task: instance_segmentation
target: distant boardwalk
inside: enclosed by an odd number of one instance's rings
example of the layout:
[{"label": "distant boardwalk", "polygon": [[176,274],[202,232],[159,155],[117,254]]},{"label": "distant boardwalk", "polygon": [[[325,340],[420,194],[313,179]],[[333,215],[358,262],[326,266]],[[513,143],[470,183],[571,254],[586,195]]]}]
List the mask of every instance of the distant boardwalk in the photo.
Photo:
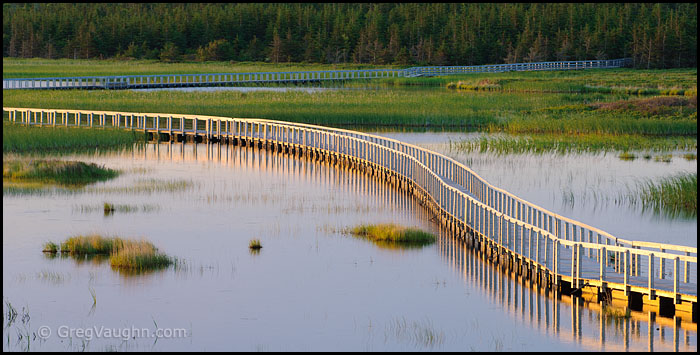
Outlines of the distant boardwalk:
[{"label": "distant boardwalk", "polygon": [[3,79],[3,90],[12,89],[124,89],[214,86],[230,86],[253,83],[258,84],[276,84],[317,82],[333,80],[347,80],[404,77],[433,76],[472,73],[519,71],[591,69],[600,68],[620,68],[631,64],[631,59],[577,61],[547,62],[470,66],[449,66],[415,67],[404,69],[333,70],[329,71],[275,72],[243,73],[190,74],[174,75],[141,75],[38,78]]},{"label": "distant boardwalk", "polygon": [[11,121],[20,124],[79,127],[118,128],[147,132],[155,138],[165,140],[190,140],[248,145],[300,154],[351,166],[382,178],[414,194],[442,223],[472,246],[502,266],[540,286],[562,292],[582,293],[595,302],[605,296],[620,300],[635,308],[652,307],[663,314],[674,314],[697,321],[697,248],[660,243],[628,240],[616,237],[599,229],[549,211],[493,186],[467,167],[441,154],[396,140],[354,131],[278,121],[194,115],[51,109],[3,108]]}]

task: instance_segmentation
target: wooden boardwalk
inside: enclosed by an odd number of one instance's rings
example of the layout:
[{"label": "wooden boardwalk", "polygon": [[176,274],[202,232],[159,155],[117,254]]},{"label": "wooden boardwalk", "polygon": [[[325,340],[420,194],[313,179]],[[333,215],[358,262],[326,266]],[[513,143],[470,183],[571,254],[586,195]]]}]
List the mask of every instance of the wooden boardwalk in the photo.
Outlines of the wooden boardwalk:
[{"label": "wooden boardwalk", "polygon": [[3,79],[3,90],[22,89],[134,89],[221,86],[280,84],[320,82],[335,80],[351,80],[427,76],[492,72],[550,70],[566,70],[616,68],[627,66],[632,62],[629,58],[624,59],[523,63],[471,66],[449,66],[415,67],[404,69],[375,69],[281,72],[229,73],[167,75],[135,75],[113,76],[69,77],[33,78]]},{"label": "wooden boardwalk", "polygon": [[257,146],[302,153],[351,165],[375,175],[379,175],[416,195],[441,223],[486,255],[512,270],[563,292],[590,293],[597,297],[611,297],[625,300],[628,304],[658,307],[661,313],[686,312],[696,323],[697,305],[697,247],[692,247],[622,239],[596,228],[544,209],[490,184],[466,166],[438,153],[396,140],[359,132],[312,125],[257,119],[248,119],[195,115],[48,109],[4,108],[12,122],[31,125],[130,129],[145,132],[158,139],[173,140],[205,140]]}]

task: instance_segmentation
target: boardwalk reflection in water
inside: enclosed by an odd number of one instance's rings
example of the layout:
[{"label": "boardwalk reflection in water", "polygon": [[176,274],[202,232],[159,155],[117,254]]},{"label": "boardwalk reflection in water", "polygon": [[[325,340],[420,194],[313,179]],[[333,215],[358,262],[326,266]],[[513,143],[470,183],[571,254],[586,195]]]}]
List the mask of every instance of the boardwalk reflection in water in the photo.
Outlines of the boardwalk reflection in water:
[{"label": "boardwalk reflection in water", "polygon": [[[404,192],[393,189],[386,183],[375,178],[368,177],[348,167],[296,158],[286,154],[273,153],[255,148],[232,147],[224,145],[184,145],[180,143],[163,143],[151,145],[142,152],[147,159],[160,159],[165,156],[172,160],[215,160],[236,168],[260,171],[271,176],[282,177],[298,182],[304,181],[320,188],[327,186],[336,186],[347,192],[367,196],[374,206],[390,210],[409,221],[422,221],[419,226],[435,230],[440,237],[436,248],[441,258],[459,275],[470,292],[479,292],[494,304],[498,304],[514,318],[514,326],[535,329],[542,333],[559,338],[563,341],[583,345],[587,350],[640,351],[686,351],[694,349],[697,343],[697,325],[685,317],[664,318],[651,311],[641,312],[629,310],[629,317],[607,315],[601,308],[600,304],[587,301],[583,298],[560,294],[539,286],[512,273],[505,271],[470,248],[460,239],[453,236],[433,223],[428,224],[432,217],[410,196]],[[343,228],[346,223],[336,223],[334,227]],[[370,206],[357,207],[370,209]]]},{"label": "boardwalk reflection in water", "polygon": [[478,290],[494,303],[498,303],[515,317],[517,326],[535,328],[546,334],[552,334],[567,342],[572,342],[584,345],[587,349],[620,351],[641,350],[640,346],[646,343],[648,351],[689,351],[697,342],[697,324],[677,316],[670,318],[662,318],[652,311],[642,312],[630,311],[630,317],[616,317],[602,313],[600,304],[587,302],[584,298],[560,294],[538,285],[496,265],[465,245],[463,241],[441,230],[439,248],[439,254],[463,280],[470,289]]},{"label": "boardwalk reflection in water", "polygon": [[[3,295],[7,303],[31,309],[31,332],[42,325],[57,326],[153,327],[154,320],[164,327],[183,327],[193,332],[185,339],[133,340],[92,339],[89,350],[302,350],[453,351],[476,350],[576,351],[580,350],[695,351],[697,347],[696,325],[685,322],[675,325],[672,319],[658,317],[650,323],[648,313],[632,312],[629,319],[602,318],[599,306],[565,296],[555,297],[501,271],[440,230],[414,198],[381,180],[342,166],[246,147],[198,144],[164,143],[147,145],[128,151],[90,156],[69,157],[126,171],[118,178],[72,194],[3,195]],[[167,253],[185,261],[188,268],[163,270],[147,275],[126,275],[113,271],[108,264],[46,258],[39,251],[48,238],[59,242],[72,234],[93,232],[146,238]],[[441,236],[436,243],[420,248],[389,250],[339,232],[348,226],[388,222],[417,227]],[[135,206],[158,204],[158,208],[148,213],[118,213],[105,217],[100,209],[87,214],[71,206],[101,206],[104,201]],[[44,342],[31,342],[34,350],[80,350],[80,341],[69,344],[53,337]],[[189,182],[184,188],[143,190],[135,187],[143,183]],[[4,346],[6,350],[22,349],[14,326],[6,330],[12,341]],[[248,253],[248,239],[260,237],[264,247],[258,255]],[[60,282],[48,282],[33,275],[47,273],[61,275]],[[89,288],[96,291],[97,301],[94,311]]]}]

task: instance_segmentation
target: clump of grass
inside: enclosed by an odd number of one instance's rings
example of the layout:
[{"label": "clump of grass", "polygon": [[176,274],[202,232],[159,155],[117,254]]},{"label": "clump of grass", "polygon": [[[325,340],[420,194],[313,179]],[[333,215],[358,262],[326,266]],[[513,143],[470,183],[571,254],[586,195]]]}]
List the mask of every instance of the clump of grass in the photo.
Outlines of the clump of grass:
[{"label": "clump of grass", "polygon": [[602,308],[602,313],[606,316],[611,317],[614,319],[626,319],[631,317],[631,313],[629,308],[627,306],[624,310],[622,309],[613,307],[606,305],[605,304]]},{"label": "clump of grass", "polygon": [[640,189],[631,198],[632,202],[640,201],[645,208],[650,208],[656,211],[663,211],[670,215],[682,215],[690,217],[697,216],[697,173],[690,173],[686,174],[680,174],[664,178],[656,182],[652,181],[648,181],[642,185]]},{"label": "clump of grass", "polygon": [[253,239],[249,241],[249,248],[254,250],[258,250],[262,248],[262,247],[261,243],[259,239]]},{"label": "clump of grass", "polygon": [[149,242],[143,240],[141,241],[119,240],[119,244],[116,249],[116,252],[110,256],[110,263],[112,267],[140,270],[160,269],[168,266],[172,264],[173,260],[166,255],[161,253]]},{"label": "clump of grass", "polygon": [[59,246],[55,243],[49,241],[45,243],[43,248],[42,252],[49,253],[57,253],[59,249]]},{"label": "clump of grass", "polygon": [[478,83],[459,81],[457,83],[451,82],[445,86],[449,89],[465,90],[478,91],[495,91],[503,89],[498,81],[489,79],[481,79]]},{"label": "clump of grass", "polygon": [[115,210],[115,208],[113,204],[105,202],[104,205],[104,214],[107,215],[112,214]]},{"label": "clump of grass", "polygon": [[7,179],[14,182],[31,182],[54,183],[62,185],[82,185],[94,182],[107,180],[115,177],[119,175],[119,171],[111,169],[92,163],[86,163],[78,161],[66,161],[51,159],[24,159],[12,158],[7,160],[3,159],[3,179]]},{"label": "clump of grass", "polygon": [[672,154],[665,154],[661,155],[658,155],[654,157],[654,161],[659,162],[670,163],[672,160]]},{"label": "clump of grass", "polygon": [[636,155],[632,153],[628,152],[623,152],[618,155],[618,156],[621,160],[630,161],[636,159]]},{"label": "clump of grass", "polygon": [[691,153],[687,153],[682,156],[688,161],[697,160],[697,154]]},{"label": "clump of grass", "polygon": [[433,235],[414,228],[408,228],[392,224],[378,224],[376,225],[361,225],[350,229],[349,232],[354,235],[369,239],[376,242],[385,242],[406,244],[423,245],[431,243],[435,241],[435,237]]},{"label": "clump of grass", "polygon": [[144,240],[139,241],[126,239],[105,237],[95,234],[96,235],[78,236],[70,237],[60,245],[60,249],[61,253],[69,253],[76,256],[86,256],[109,255],[110,264],[116,268],[123,268],[137,270],[146,270],[157,269],[169,266],[175,261],[172,258],[159,252],[153,244]]},{"label": "clump of grass", "polygon": [[78,236],[70,237],[61,244],[61,253],[68,253],[76,255],[94,255],[98,254],[107,255],[113,251],[116,238],[108,238],[94,234],[96,235]]}]

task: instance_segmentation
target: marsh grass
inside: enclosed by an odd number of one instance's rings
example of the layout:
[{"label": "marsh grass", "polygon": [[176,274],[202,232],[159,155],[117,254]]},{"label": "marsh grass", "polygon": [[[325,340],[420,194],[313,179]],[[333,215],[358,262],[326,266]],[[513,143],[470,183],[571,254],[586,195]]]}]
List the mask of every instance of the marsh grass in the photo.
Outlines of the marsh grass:
[{"label": "marsh grass", "polygon": [[697,154],[693,153],[685,153],[684,155],[683,153],[683,158],[689,161],[696,160],[697,160]]},{"label": "marsh grass", "polygon": [[623,309],[614,307],[607,305],[603,305],[601,309],[603,316],[613,318],[611,319],[620,320],[627,319],[631,317],[631,312],[628,306]]},{"label": "marsh grass", "polygon": [[262,248],[261,241],[258,239],[253,239],[249,241],[249,248],[252,249],[260,249]]},{"label": "marsh grass", "polygon": [[144,132],[113,129],[96,129],[67,127],[47,127],[27,126],[3,120],[3,153],[23,153],[48,154],[91,151],[98,149],[107,149],[128,148],[145,139]]},{"label": "marsh grass", "polygon": [[103,210],[105,215],[107,215],[112,214],[115,210],[114,205],[109,203],[105,202],[103,206]]},{"label": "marsh grass", "polygon": [[661,154],[663,155],[658,155],[654,156],[654,161],[659,162],[670,163],[672,160],[672,154]]},{"label": "marsh grass", "polygon": [[627,161],[631,161],[636,159],[638,157],[634,154],[626,151],[621,153],[617,156],[622,160]]},{"label": "marsh grass", "polygon": [[70,280],[70,274],[64,274],[57,272],[47,270],[43,270],[36,273],[36,278],[40,280],[49,282],[55,284],[60,284]]},{"label": "marsh grass", "polygon": [[159,252],[152,243],[144,240],[134,240],[104,237],[100,235],[94,234],[95,235],[77,236],[71,237],[62,243],[60,249],[61,253],[68,253],[75,256],[86,256],[109,255],[110,264],[115,268],[121,268],[137,270],[147,270],[160,269],[169,266],[174,262],[173,258]]},{"label": "marsh grass", "polygon": [[177,62],[167,63],[156,60],[119,60],[113,59],[101,60],[71,59],[46,59],[34,58],[30,59],[10,58],[3,58],[3,78],[63,77],[68,76],[147,75],[164,74],[230,73],[294,71],[325,70],[367,69],[384,68],[395,68],[401,66],[342,63],[336,64],[284,63],[211,61],[205,62]]},{"label": "marsh grass", "polygon": [[[129,194],[136,195],[140,194],[171,193],[190,189],[195,185],[191,180],[177,179],[161,179],[150,178],[146,179],[138,179],[132,184],[128,186],[91,186],[67,185],[51,186],[47,184],[21,181],[22,182],[3,180],[3,195],[13,196],[32,195],[72,195],[86,193],[97,194]],[[132,212],[134,206],[123,207],[115,204],[115,210],[123,212]],[[140,209],[144,212],[148,212],[158,208],[149,205],[145,205]],[[84,212],[91,212],[94,208],[83,206]],[[102,209],[104,207],[99,205],[98,209]]]},{"label": "marsh grass", "polygon": [[656,181],[648,180],[640,184],[638,190],[630,193],[628,197],[633,204],[637,203],[641,203],[643,207],[672,216],[680,215],[692,218],[697,216],[697,173],[682,173],[672,176],[663,178]]},{"label": "marsh grass", "polygon": [[140,270],[148,270],[164,268],[170,266],[173,262],[172,258],[159,252],[150,242],[144,241],[126,241],[122,240],[120,245],[116,248],[116,252],[110,256],[110,263],[113,267]]},{"label": "marsh grass", "polygon": [[400,318],[395,318],[390,321],[385,330],[385,338],[394,337],[396,340],[409,342],[409,343],[426,348],[432,348],[441,346],[444,342],[445,338],[444,332],[440,331],[435,328],[430,320],[416,321],[408,321],[404,317]]},{"label": "marsh grass", "polygon": [[119,175],[119,171],[111,169],[92,163],[86,163],[78,161],[67,161],[51,159],[9,158],[3,160],[3,180],[7,180],[15,182],[35,182],[73,186],[80,186],[99,181],[103,181],[111,179]]},{"label": "marsh grass", "polygon": [[104,212],[104,215],[112,215],[115,213],[140,213],[138,212],[146,213],[160,210],[160,206],[156,205],[148,204],[137,205],[117,204],[105,202],[101,205],[85,205],[73,206],[73,210],[82,213],[90,213],[100,211]]},{"label": "marsh grass", "polygon": [[[493,152],[499,154],[528,153],[541,153],[556,152],[562,154],[619,151],[633,150],[631,151],[648,150],[657,151],[690,150],[697,149],[697,139],[693,137],[650,137],[624,134],[620,135],[604,134],[524,134],[508,136],[499,135],[483,136],[476,140],[450,141],[450,149],[459,151],[472,152]],[[650,160],[652,154],[647,154]]]},{"label": "marsh grass", "polygon": [[110,90],[97,92],[85,91],[45,91],[5,90],[2,96],[7,105],[25,107],[85,109],[142,112],[180,113],[259,118],[342,127],[384,126],[389,127],[440,127],[446,129],[474,129],[492,132],[578,134],[626,134],[697,136],[697,114],[691,110],[679,110],[672,115],[651,115],[635,111],[598,110],[587,105],[600,101],[611,101],[619,98],[600,94],[559,94],[541,95],[481,92],[470,94],[458,94],[429,90],[416,91],[392,90],[339,90],[313,93],[297,92],[258,92],[244,93],[227,91],[199,92]]},{"label": "marsh grass", "polygon": [[43,248],[42,252],[49,253],[57,253],[59,250],[59,245],[55,244],[57,243],[51,242],[50,241],[45,243]]},{"label": "marsh grass", "polygon": [[379,246],[391,248],[392,247],[412,247],[410,246],[421,247],[433,243],[436,239],[434,235],[414,228],[409,228],[392,224],[378,224],[376,225],[361,225],[346,230],[346,233],[372,241]]}]

